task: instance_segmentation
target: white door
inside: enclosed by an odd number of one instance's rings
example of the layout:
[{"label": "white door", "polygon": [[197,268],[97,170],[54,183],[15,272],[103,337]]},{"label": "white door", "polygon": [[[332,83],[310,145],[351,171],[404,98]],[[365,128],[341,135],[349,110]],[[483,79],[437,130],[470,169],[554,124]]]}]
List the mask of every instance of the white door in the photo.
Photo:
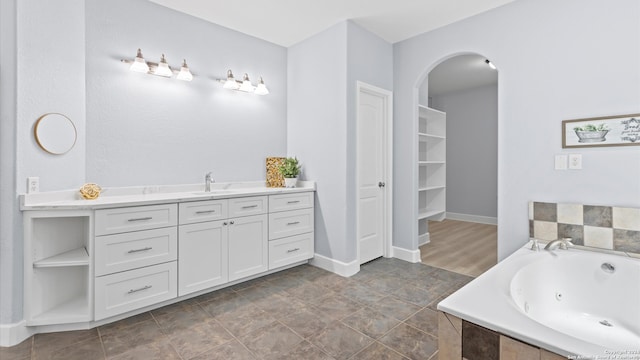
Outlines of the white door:
[{"label": "white door", "polygon": [[232,281],[263,272],[268,270],[268,219],[266,214],[249,216],[229,219],[228,240],[228,251],[229,281]]},{"label": "white door", "polygon": [[360,264],[367,262],[384,255],[388,255],[390,219],[390,168],[390,119],[391,93],[365,84],[358,83],[357,147],[357,164],[356,168],[357,190],[357,233]]}]

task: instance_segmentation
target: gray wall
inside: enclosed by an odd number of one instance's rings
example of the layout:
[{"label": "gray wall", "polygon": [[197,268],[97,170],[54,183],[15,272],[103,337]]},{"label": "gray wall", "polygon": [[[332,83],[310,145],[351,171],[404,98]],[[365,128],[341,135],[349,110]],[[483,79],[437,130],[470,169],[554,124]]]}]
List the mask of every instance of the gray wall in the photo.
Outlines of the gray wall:
[{"label": "gray wall", "polygon": [[356,107],[356,82],[361,81],[392,91],[392,45],[348,20],[335,25],[324,31],[289,48],[288,61],[289,70],[288,127],[288,153],[299,157],[304,163],[305,177],[317,181],[316,225],[316,253],[347,263],[357,260],[357,248],[355,222],[355,215]]},{"label": "gray wall", "polygon": [[[87,179],[105,186],[117,186],[192,183],[203,182],[205,173],[212,170],[216,181],[260,180],[265,178],[265,156],[283,156],[286,152],[286,48],[263,41],[168,9],[147,1],[135,0],[101,1],[87,1]],[[179,67],[185,57],[194,75],[193,81],[187,82],[131,72],[119,59],[132,58],[139,46],[147,60],[157,62],[163,52],[172,67]],[[214,78],[226,78],[227,68],[232,70],[239,79],[247,72],[255,84],[262,75],[271,94],[264,96],[226,90]]]},{"label": "gray wall", "polygon": [[[415,141],[405,141],[415,138],[418,88],[431,69],[447,58],[467,52],[484,54],[499,68],[498,149],[498,255],[501,260],[528,240],[527,201],[565,202],[640,207],[640,151],[633,147],[618,147],[565,150],[561,148],[561,120],[566,119],[636,113],[640,102],[640,33],[637,20],[640,16],[640,3],[636,0],[618,0],[615,4],[594,0],[520,0],[499,8],[401,42],[394,44],[395,139],[394,166],[395,177],[394,194],[394,241],[404,248],[417,249],[417,236],[415,188],[417,182]],[[554,154],[582,153],[583,171],[553,171]]]},{"label": "gray wall", "polygon": [[434,108],[444,111],[447,115],[446,128],[446,191],[446,206],[447,212],[469,215],[497,218],[497,178],[498,134],[498,111],[497,85],[491,85],[482,87],[439,95],[432,98]]}]

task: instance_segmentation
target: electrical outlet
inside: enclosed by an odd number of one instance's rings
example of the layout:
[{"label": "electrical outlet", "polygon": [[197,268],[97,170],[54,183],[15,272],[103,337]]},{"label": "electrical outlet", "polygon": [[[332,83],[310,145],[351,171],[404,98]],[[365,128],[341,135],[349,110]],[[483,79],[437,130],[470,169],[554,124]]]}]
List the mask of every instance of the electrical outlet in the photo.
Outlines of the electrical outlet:
[{"label": "electrical outlet", "polygon": [[27,193],[35,193],[39,192],[39,177],[28,177],[27,180]]},{"label": "electrical outlet", "polygon": [[581,154],[569,154],[569,169],[575,169],[573,170],[582,169],[582,158]]}]

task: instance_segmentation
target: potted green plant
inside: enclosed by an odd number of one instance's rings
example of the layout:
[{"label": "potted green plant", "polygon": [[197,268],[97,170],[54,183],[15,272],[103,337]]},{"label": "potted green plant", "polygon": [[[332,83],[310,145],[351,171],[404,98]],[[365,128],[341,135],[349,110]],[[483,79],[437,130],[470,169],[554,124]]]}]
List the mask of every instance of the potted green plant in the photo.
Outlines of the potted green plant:
[{"label": "potted green plant", "polygon": [[300,172],[300,165],[298,159],[295,157],[287,157],[279,168],[280,173],[283,175],[285,182],[285,187],[290,188],[296,187],[297,182],[297,178]]}]

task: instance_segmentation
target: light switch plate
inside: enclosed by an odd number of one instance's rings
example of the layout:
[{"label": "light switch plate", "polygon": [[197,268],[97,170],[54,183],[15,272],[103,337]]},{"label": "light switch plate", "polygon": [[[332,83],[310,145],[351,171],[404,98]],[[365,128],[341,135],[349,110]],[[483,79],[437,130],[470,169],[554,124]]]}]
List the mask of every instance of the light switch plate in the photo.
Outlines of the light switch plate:
[{"label": "light switch plate", "polygon": [[573,170],[582,169],[582,158],[581,154],[569,154],[569,169],[575,169]]},{"label": "light switch plate", "polygon": [[555,158],[555,169],[558,170],[566,170],[567,168],[567,160],[568,156],[566,155],[556,155]]}]

